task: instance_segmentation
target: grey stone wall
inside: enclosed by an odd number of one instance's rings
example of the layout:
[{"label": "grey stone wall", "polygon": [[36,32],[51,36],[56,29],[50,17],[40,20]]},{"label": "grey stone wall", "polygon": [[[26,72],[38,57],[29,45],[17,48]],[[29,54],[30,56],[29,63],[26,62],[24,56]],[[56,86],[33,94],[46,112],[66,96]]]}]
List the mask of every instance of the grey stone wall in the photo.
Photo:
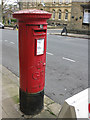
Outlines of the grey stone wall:
[{"label": "grey stone wall", "polygon": [[71,14],[71,21],[69,25],[68,24],[68,29],[75,31],[75,30],[78,31],[88,31],[89,29],[89,24],[83,24],[83,20],[84,10],[82,6],[83,5],[87,5],[90,3],[86,2],[74,2],[72,3]]}]

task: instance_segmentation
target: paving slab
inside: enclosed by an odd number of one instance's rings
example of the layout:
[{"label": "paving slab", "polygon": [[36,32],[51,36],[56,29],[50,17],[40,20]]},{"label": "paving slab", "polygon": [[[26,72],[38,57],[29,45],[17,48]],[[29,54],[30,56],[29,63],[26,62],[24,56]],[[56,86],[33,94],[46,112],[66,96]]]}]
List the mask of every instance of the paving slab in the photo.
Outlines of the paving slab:
[{"label": "paving slab", "polygon": [[56,103],[55,103],[48,105],[48,109],[54,114],[55,114],[57,117],[61,109],[61,105]]},{"label": "paving slab", "polygon": [[45,95],[44,98],[44,103],[46,103],[48,105],[54,103],[54,101]]},{"label": "paving slab", "polygon": [[32,116],[28,115],[26,115],[20,111],[19,106],[19,84],[18,86],[19,82],[18,83],[19,79],[17,76],[16,76],[6,68],[3,65],[2,70],[0,68],[0,73],[2,73],[2,103],[1,105],[3,118],[56,118],[58,114],[60,107],[61,106],[56,103],[55,105],[55,102],[45,95],[44,96],[44,108],[41,112],[40,114]]},{"label": "paving slab", "polygon": [[34,118],[55,118],[57,117],[48,111],[47,110],[43,110],[41,113],[33,117]]},{"label": "paving slab", "polygon": [[2,116],[2,105],[0,105],[0,120],[1,120]]},{"label": "paving slab", "polygon": [[13,100],[11,99],[13,98],[9,98],[2,101],[2,106],[3,110],[6,114],[8,116],[4,116],[2,115],[3,118],[7,117],[6,118],[8,117],[11,118],[21,118],[21,116],[17,110],[15,108],[15,104]]},{"label": "paving slab", "polygon": [[10,95],[6,92],[8,91],[2,90],[2,100],[7,99],[5,98],[10,98]]},{"label": "paving slab", "polygon": [[4,117],[5,118],[9,118],[8,114],[2,109],[2,119]]}]

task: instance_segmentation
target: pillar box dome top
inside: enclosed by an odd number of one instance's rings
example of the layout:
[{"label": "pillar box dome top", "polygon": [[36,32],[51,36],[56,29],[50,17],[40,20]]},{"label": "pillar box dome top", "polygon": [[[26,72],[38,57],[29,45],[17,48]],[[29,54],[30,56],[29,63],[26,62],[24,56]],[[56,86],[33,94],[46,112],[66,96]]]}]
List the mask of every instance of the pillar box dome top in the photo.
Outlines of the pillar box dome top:
[{"label": "pillar box dome top", "polygon": [[13,14],[13,17],[19,19],[19,20],[32,19],[49,19],[51,17],[51,13],[41,10],[33,9],[25,9],[27,10],[22,10],[18,11]]}]

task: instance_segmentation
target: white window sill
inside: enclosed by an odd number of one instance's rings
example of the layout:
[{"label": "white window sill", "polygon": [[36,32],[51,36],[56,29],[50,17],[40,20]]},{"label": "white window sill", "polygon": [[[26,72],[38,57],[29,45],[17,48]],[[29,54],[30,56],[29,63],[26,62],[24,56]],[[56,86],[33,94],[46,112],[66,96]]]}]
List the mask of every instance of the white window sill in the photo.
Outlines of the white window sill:
[{"label": "white window sill", "polygon": [[58,3],[61,4],[63,3]]},{"label": "white window sill", "polygon": [[65,19],[65,21],[68,21],[68,19]]},{"label": "white window sill", "polygon": [[70,3],[66,3],[64,4],[68,4]]},{"label": "white window sill", "polygon": [[53,4],[55,4],[54,2]]}]

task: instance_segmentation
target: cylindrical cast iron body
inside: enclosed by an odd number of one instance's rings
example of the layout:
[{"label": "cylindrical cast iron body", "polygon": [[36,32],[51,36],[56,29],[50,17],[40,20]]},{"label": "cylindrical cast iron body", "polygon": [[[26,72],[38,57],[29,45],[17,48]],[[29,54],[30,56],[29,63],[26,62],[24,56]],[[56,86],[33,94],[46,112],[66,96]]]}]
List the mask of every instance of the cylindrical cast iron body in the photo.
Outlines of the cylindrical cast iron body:
[{"label": "cylindrical cast iron body", "polygon": [[45,74],[46,56],[46,48],[47,28],[47,24],[46,20],[50,18],[51,16],[51,14],[45,11],[32,9],[27,9],[29,10],[22,10],[14,13],[13,16],[13,17],[18,19],[19,29],[19,60],[20,78],[20,107],[21,111],[28,115],[33,114],[35,114],[39,112],[43,109],[44,88],[45,84]]}]

